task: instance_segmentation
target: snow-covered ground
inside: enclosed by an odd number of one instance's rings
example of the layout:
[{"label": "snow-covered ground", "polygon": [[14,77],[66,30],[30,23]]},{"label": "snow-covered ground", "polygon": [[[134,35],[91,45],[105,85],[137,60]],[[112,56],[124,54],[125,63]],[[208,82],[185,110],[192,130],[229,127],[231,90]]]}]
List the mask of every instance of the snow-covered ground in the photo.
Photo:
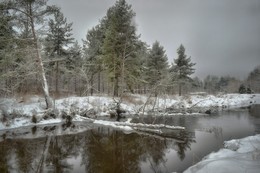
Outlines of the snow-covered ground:
[{"label": "snow-covered ground", "polygon": [[[225,110],[243,107],[247,107],[253,104],[260,104],[260,94],[227,94],[223,95],[209,95],[205,96],[199,95],[181,96],[166,96],[158,98],[149,97],[141,95],[129,95],[122,98],[120,108],[126,111],[125,116],[129,117],[127,122],[104,121],[101,117],[106,116],[110,116],[115,110],[119,98],[114,98],[106,96],[71,97],[59,99],[54,101],[55,105],[55,110],[52,111],[58,116],[45,118],[46,112],[51,111],[45,109],[44,99],[40,97],[36,96],[25,99],[0,99],[0,130],[12,129],[26,126],[29,127],[36,125],[32,121],[32,117],[36,117],[37,121],[37,125],[53,124],[65,122],[67,120],[61,117],[64,115],[72,115],[73,121],[77,121],[109,126],[121,129],[128,132],[134,130],[138,125],[145,129],[148,125],[150,129],[153,125],[137,124],[130,123],[131,116],[134,115],[148,114],[155,110],[160,115],[189,114],[196,114],[204,113],[199,110],[218,109],[223,109]],[[215,153],[212,153],[203,160],[185,171],[186,173],[193,172],[259,172],[260,168],[260,134],[242,139],[232,140],[225,143],[224,148]],[[176,127],[170,126],[167,128],[175,128],[182,129],[182,127]],[[173,113],[169,112],[172,110],[176,111]]]},{"label": "snow-covered ground", "polygon": [[[51,117],[47,118],[43,118],[46,112],[44,99],[38,96],[34,96],[26,99],[0,99],[0,129],[10,128],[14,128],[22,126],[32,125],[32,116],[34,115],[37,119],[37,123],[43,124],[56,123],[62,122],[61,115],[65,113],[65,114],[69,115],[73,114],[73,121],[84,121],[86,120],[84,116],[95,118],[102,116],[108,116],[115,111],[116,103],[119,99],[106,96],[71,97],[59,99],[54,101],[55,105],[54,113],[58,115],[55,119]],[[162,114],[169,114],[168,110],[174,110],[178,112],[182,110],[181,114],[186,113],[187,109],[198,108],[189,113],[193,114],[200,113],[205,113],[203,112],[195,112],[203,108],[223,108],[228,109],[242,107],[246,107],[252,104],[260,103],[260,94],[226,94],[217,96],[211,95],[203,96],[199,95],[181,96],[183,97],[175,96],[166,96],[157,98],[144,96],[145,95],[128,95],[123,97],[121,101],[120,108],[126,111],[126,115],[129,116],[136,114],[147,114],[152,111],[157,111]]]},{"label": "snow-covered ground", "polygon": [[224,148],[219,150],[218,152],[212,153],[205,157],[202,161],[191,167],[186,170],[185,173],[234,173],[232,172],[241,173],[260,173],[260,134],[254,136],[250,136],[242,139],[235,139],[228,141],[224,143]]}]

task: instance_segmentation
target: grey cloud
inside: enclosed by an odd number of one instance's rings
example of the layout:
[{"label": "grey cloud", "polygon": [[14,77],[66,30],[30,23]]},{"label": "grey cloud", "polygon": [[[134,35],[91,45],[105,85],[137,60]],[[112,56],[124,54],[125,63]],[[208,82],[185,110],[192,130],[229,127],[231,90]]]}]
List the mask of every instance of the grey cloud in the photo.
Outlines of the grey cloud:
[{"label": "grey cloud", "polygon": [[[200,77],[204,77],[208,74],[221,75],[229,75],[242,78],[246,77],[247,73],[260,63],[260,0],[164,0],[127,0],[128,3],[132,4],[132,7],[136,13],[136,21],[138,28],[138,32],[142,35],[141,39],[151,45],[156,39],[165,47],[170,63],[176,56],[176,50],[181,43],[186,47],[187,55],[192,57],[192,60],[197,63],[196,68],[196,75]],[[90,28],[97,24],[99,20],[106,14],[106,10],[114,4],[115,0],[79,0],[75,1],[63,0],[50,0],[50,2],[59,5],[67,18],[74,23],[74,36],[79,40],[83,39]]]}]

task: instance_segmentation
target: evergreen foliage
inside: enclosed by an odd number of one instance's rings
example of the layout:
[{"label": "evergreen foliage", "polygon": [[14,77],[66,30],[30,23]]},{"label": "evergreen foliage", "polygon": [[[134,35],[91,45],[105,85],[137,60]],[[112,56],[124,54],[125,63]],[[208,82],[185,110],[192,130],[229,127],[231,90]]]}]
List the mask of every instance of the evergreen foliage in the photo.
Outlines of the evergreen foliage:
[{"label": "evergreen foliage", "polygon": [[160,45],[160,44],[157,40],[154,44],[153,42],[152,48],[149,53],[146,66],[147,67],[146,76],[147,77],[146,79],[150,86],[155,86],[161,83],[162,79],[165,78],[167,73],[168,67],[167,57],[165,53],[164,47]]},{"label": "evergreen foliage", "polygon": [[[0,6],[0,95],[10,96],[19,93],[24,93],[29,92],[37,94],[43,91],[46,98],[48,95],[48,83],[51,92],[60,90],[59,97],[62,94],[72,94],[85,95],[99,93],[106,93],[122,97],[124,92],[128,92],[146,94],[148,90],[155,95],[164,93],[171,94],[179,90],[179,95],[189,91],[198,92],[205,91],[215,94],[219,92],[231,92],[250,93],[260,91],[260,69],[258,65],[249,75],[246,81],[241,81],[235,78],[227,76],[217,77],[219,76],[208,75],[203,82],[197,77],[190,79],[195,70],[195,63],[191,62],[191,57],[187,57],[183,44],[177,50],[178,57],[174,61],[171,67],[168,65],[166,53],[163,46],[156,40],[151,47],[139,39],[135,22],[135,13],[130,5],[124,0],[117,0],[113,6],[107,10],[106,14],[99,22],[99,23],[88,31],[82,47],[78,42],[74,42],[72,35],[72,23],[68,23],[66,18],[57,6],[47,6],[47,0],[2,0]],[[175,84],[179,85],[175,90]],[[245,84],[240,86],[241,82]]]},{"label": "evergreen foliage", "polygon": [[192,67],[196,64],[191,62],[191,57],[187,58],[187,56],[185,53],[185,49],[183,45],[181,44],[179,48],[177,50],[178,57],[174,60],[174,64],[172,66],[170,70],[171,71],[173,75],[172,76],[173,81],[177,81],[179,86],[179,95],[183,94],[182,93],[182,85],[185,85],[185,83],[191,81],[190,75],[194,73],[195,71],[196,70]]},{"label": "evergreen foliage", "polygon": [[254,92],[260,92],[260,65],[256,66],[249,74],[247,80],[248,85],[250,85],[250,86]]},{"label": "evergreen foliage", "polygon": [[107,12],[106,18],[104,20],[106,27],[105,34],[104,43],[102,47],[103,58],[103,62],[108,73],[109,77],[113,83],[113,95],[118,97],[120,89],[122,93],[122,86],[119,86],[124,84],[125,78],[125,74],[132,75],[134,75],[135,69],[131,67],[132,63],[135,63],[136,54],[136,50],[138,46],[138,37],[136,34],[136,28],[133,23],[133,19],[135,14],[131,8],[131,5],[128,5],[125,0],[118,0],[113,7],[110,8]]},{"label": "evergreen foliage", "polygon": [[101,24],[97,25],[87,32],[86,40],[83,40],[83,45],[84,63],[85,61],[84,65],[85,65],[87,70],[86,73],[90,76],[91,94],[92,95],[94,91],[93,86],[94,88],[94,79],[95,75],[98,75],[98,90],[100,93],[100,77],[102,69],[102,47],[104,40],[104,29]]},{"label": "evergreen foliage", "polygon": [[[21,0],[17,1],[13,0],[6,0],[2,2],[1,3],[1,10],[2,8],[6,10],[11,14],[14,19],[14,23],[16,23],[16,26],[17,30],[22,31],[23,27],[26,34],[26,38],[24,39],[30,40],[27,42],[31,42],[33,47],[30,49],[32,50],[30,53],[33,58],[37,61],[36,65],[39,75],[41,76],[42,90],[44,94],[47,108],[52,108],[53,104],[49,94],[49,88],[45,73],[45,71],[40,50],[39,37],[37,32],[36,31],[36,27],[39,27],[43,25],[45,17],[54,12],[57,8],[53,5],[52,7],[47,5],[47,0]],[[28,71],[21,75],[25,76],[28,72]]]},{"label": "evergreen foliage", "polygon": [[[71,68],[68,62],[70,62],[68,55],[67,47],[72,43],[73,43],[74,38],[70,37],[72,36],[71,30],[72,32],[72,23],[67,23],[67,20],[59,9],[57,9],[54,13],[54,19],[50,18],[48,24],[49,27],[47,35],[45,39],[45,53],[49,59],[55,59],[49,63],[50,66],[54,72],[51,73],[55,74],[55,91],[57,95],[59,93],[59,89],[60,70],[64,73],[66,72],[67,68]],[[61,58],[62,58],[66,59],[63,61],[57,60]],[[55,68],[54,66],[55,63]]]},{"label": "evergreen foliage", "polygon": [[74,38],[70,37],[72,36],[71,30],[72,32],[72,23],[67,23],[67,19],[63,17],[65,16],[63,14],[60,10],[56,10],[54,13],[54,19],[50,19],[48,23],[49,27],[48,33],[47,34],[45,48],[46,54],[50,57],[54,57],[58,55],[59,56],[66,55],[67,53],[65,48],[68,47],[69,44],[73,43]]},{"label": "evergreen foliage", "polygon": [[241,84],[239,88],[239,92],[240,94],[244,94],[247,93],[247,89],[244,84]]}]

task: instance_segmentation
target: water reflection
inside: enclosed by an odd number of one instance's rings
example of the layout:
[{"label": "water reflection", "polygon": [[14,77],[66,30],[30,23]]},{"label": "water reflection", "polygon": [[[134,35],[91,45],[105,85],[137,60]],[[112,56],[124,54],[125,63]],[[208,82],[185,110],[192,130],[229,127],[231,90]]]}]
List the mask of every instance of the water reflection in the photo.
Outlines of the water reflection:
[{"label": "water reflection", "polygon": [[250,115],[256,117],[260,118],[260,104],[256,105],[252,105],[249,110]]},{"label": "water reflection", "polygon": [[28,173],[33,172],[83,172],[94,173],[98,172],[115,173],[150,172],[183,172],[185,169],[198,161],[210,152],[218,150],[222,145],[224,140],[232,138],[239,138],[257,133],[257,129],[260,129],[259,117],[253,115],[249,116],[245,110],[244,112],[226,112],[225,114],[214,116],[186,116],[164,117],[145,117],[141,120],[136,119],[133,121],[146,121],[149,123],[165,123],[171,125],[182,125],[186,127],[185,131],[172,130],[166,131],[161,135],[140,131],[128,134],[111,128],[101,126],[97,127],[85,128],[85,131],[74,134],[66,134],[77,131],[90,125],[83,124],[66,124],[54,126],[39,126],[25,128],[17,130],[0,131],[1,138],[0,141],[0,172],[24,172]]},{"label": "water reflection", "polygon": [[250,120],[250,122],[251,120],[254,125],[257,133],[260,133],[260,104],[256,104],[258,105],[252,105],[249,110],[249,115],[251,116]]},{"label": "water reflection", "polygon": [[[177,135],[183,140],[171,139],[149,134],[137,133],[125,134],[121,131],[114,130],[106,127],[100,127],[85,131],[87,132],[72,135],[54,136],[47,136],[42,138],[30,139],[5,139],[0,144],[1,149],[0,172],[73,172],[75,166],[67,161],[71,158],[76,158],[81,157],[81,161],[80,165],[84,165],[85,169],[89,172],[123,173],[142,172],[139,162],[146,162],[150,163],[152,169],[157,170],[157,172],[160,165],[164,165],[167,160],[165,156],[166,151],[169,147],[176,148],[176,149],[181,160],[185,157],[185,152],[193,141],[187,135],[189,134],[184,131]],[[52,131],[58,128],[54,126],[47,126],[41,129],[45,131]],[[34,127],[31,130],[34,134],[37,128]]]}]

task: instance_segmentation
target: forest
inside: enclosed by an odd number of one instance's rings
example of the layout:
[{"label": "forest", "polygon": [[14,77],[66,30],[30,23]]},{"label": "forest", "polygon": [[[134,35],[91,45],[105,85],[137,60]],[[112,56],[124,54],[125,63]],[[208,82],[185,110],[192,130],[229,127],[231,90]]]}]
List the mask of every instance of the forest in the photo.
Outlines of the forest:
[{"label": "forest", "polygon": [[111,7],[107,11],[105,16],[99,20],[98,24],[89,29],[81,45],[73,36],[72,32],[73,23],[68,21],[59,7],[52,5],[48,5],[48,0],[4,0],[0,5],[0,94],[3,98],[7,97],[38,94],[44,96],[46,101],[47,107],[52,107],[52,98],[56,98],[73,95],[81,96],[94,95],[100,95],[121,96],[125,93],[129,93],[159,95],[165,94],[170,95],[177,94],[181,95],[196,92],[203,92],[213,94],[220,93],[245,93],[260,92],[260,67],[258,64],[245,80],[241,80],[231,76],[220,76],[208,75],[204,80],[194,76],[196,64],[185,50],[185,45],[180,44],[179,48],[175,50],[178,56],[173,58],[173,62],[169,62],[163,45],[161,45],[159,40],[155,40],[153,44],[149,45],[140,39],[134,19],[136,15],[131,6],[124,0],[119,0]]},{"label": "forest", "polygon": [[[197,70],[202,69],[209,62],[215,66],[213,57],[208,57],[208,62],[204,62],[205,56],[195,57],[186,41],[174,45],[171,51],[176,53],[176,57],[169,57],[166,49],[161,40],[155,40],[150,45],[142,39],[138,29],[137,16],[129,0],[116,0],[94,26],[87,28],[83,39],[79,41],[73,28],[73,21],[69,21],[62,8],[56,5],[50,5],[51,0],[0,0],[0,172],[111,172],[115,173],[134,172],[156,173],[161,172],[169,173],[178,172],[259,172],[260,168],[260,64],[255,63],[251,71],[241,70],[246,75],[243,79],[228,75],[218,75],[209,67],[210,74],[204,74],[204,79],[196,76]],[[241,39],[249,36],[247,29],[243,38],[237,33],[225,40],[225,34],[218,40],[216,35],[214,44],[207,46],[208,42],[200,41],[210,54],[227,58],[224,63],[230,63],[232,53],[224,55],[231,48],[240,59],[245,53],[249,66],[254,57],[258,62],[259,49],[252,47],[241,49],[240,45],[260,45],[253,42],[259,37],[253,35],[252,43]],[[246,10],[253,5],[258,11],[248,18],[258,19],[259,8],[252,1],[246,3],[226,1],[166,1],[150,0],[154,7],[158,3],[177,6],[183,3],[179,11],[185,11],[187,4],[191,7],[198,5],[193,10],[197,13],[198,9],[203,9],[202,21],[207,14],[213,14],[215,19],[225,20],[225,16],[219,11],[215,14],[208,11],[214,2],[219,5],[217,9],[225,10],[234,9],[229,14],[238,14],[239,23],[249,27],[248,23],[240,22],[240,18],[244,13],[239,7]],[[213,47],[219,44],[224,47],[236,41],[238,36],[243,44],[234,44],[218,54],[219,48]],[[231,62],[230,69],[235,65],[240,71],[241,62]],[[73,1],[73,3],[85,4],[91,1]],[[213,34],[217,29],[213,25],[209,30]],[[219,71],[224,69],[224,65],[216,65]],[[206,25],[196,28],[203,31]],[[71,1],[59,1],[68,5]],[[194,46],[197,51],[205,51]],[[198,14],[196,22],[201,20]],[[196,60],[202,62],[199,66]],[[193,23],[192,28],[198,25]],[[255,51],[250,56],[250,51]]]}]

